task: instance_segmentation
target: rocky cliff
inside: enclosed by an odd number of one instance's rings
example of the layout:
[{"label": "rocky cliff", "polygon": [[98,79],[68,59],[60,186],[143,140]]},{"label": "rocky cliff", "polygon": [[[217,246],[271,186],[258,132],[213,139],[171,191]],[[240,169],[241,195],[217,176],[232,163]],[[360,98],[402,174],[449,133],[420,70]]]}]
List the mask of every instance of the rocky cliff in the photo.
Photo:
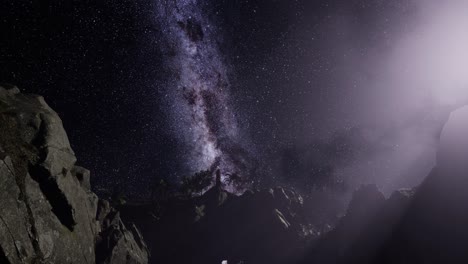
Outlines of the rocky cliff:
[{"label": "rocky cliff", "polygon": [[0,87],[0,259],[0,263],[128,263],[143,264],[148,262],[148,252],[140,234],[135,226],[126,227],[120,219],[119,212],[109,206],[108,202],[99,199],[90,189],[90,171],[76,165],[76,159],[58,115],[49,107],[41,96],[23,94],[15,87]]}]

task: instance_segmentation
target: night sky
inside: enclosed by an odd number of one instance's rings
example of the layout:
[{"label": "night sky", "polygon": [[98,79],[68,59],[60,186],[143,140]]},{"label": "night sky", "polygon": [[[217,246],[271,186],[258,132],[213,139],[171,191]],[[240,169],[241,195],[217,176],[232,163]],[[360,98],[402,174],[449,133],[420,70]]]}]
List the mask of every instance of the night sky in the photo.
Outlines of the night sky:
[{"label": "night sky", "polygon": [[225,173],[237,173],[261,186],[284,184],[296,186],[304,191],[316,188],[350,189],[363,182],[374,182],[386,191],[417,184],[433,166],[438,132],[447,113],[468,98],[468,62],[467,1],[369,0],[332,1],[282,0],[152,1],[128,0],[109,3],[98,1],[61,2],[45,4],[38,1],[3,1],[0,11],[1,34],[0,47],[0,82],[16,84],[23,92],[41,94],[62,119],[79,164],[91,170],[95,189],[119,190],[133,197],[147,197],[154,183],[163,178],[175,183],[200,170],[218,167]]}]

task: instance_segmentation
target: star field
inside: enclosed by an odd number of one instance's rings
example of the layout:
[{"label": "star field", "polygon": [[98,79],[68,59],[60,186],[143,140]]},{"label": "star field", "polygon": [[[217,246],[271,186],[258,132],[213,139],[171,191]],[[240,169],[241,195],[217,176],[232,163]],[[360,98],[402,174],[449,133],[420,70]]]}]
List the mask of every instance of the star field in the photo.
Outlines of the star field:
[{"label": "star field", "polygon": [[388,65],[402,39],[411,38],[423,19],[421,1],[414,0],[290,1],[238,0],[208,1],[135,1],[123,0],[108,4],[92,1],[46,4],[30,1],[15,1],[2,4],[0,18],[2,37],[0,44],[0,82],[14,83],[25,92],[42,94],[62,118],[80,165],[92,170],[92,184],[98,192],[122,192],[131,197],[147,198],[154,184],[163,178],[174,183],[199,170],[217,167],[252,178],[260,186],[282,184],[295,185],[305,191],[323,186],[353,187],[360,182],[375,182],[390,189],[417,184],[431,166],[435,131],[439,124],[437,103],[413,88],[412,82],[396,83],[388,72],[398,67]]}]

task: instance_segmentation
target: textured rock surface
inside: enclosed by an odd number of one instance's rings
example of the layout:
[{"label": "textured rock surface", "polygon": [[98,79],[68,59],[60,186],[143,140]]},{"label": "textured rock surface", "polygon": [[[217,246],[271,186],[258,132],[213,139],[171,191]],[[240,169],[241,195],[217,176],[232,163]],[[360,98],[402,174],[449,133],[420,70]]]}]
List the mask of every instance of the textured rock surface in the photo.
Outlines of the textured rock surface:
[{"label": "textured rock surface", "polygon": [[[98,205],[104,203],[90,190],[89,171],[75,165],[76,160],[59,117],[45,102],[41,96],[21,94],[16,87],[0,87],[0,209],[0,263],[97,263],[147,263],[148,256],[145,245],[135,228],[127,230],[120,220],[118,212],[109,207],[109,212],[100,220],[98,216]],[[105,248],[98,245],[95,241],[110,241]]]},{"label": "textured rock surface", "polygon": [[119,212],[110,206],[108,202],[104,200],[100,200],[98,204],[97,219],[101,228],[101,231],[97,239],[96,248],[96,261],[99,263],[114,264],[137,263],[146,263],[148,260],[146,244],[145,244],[141,235],[133,223],[128,231],[120,218]]}]

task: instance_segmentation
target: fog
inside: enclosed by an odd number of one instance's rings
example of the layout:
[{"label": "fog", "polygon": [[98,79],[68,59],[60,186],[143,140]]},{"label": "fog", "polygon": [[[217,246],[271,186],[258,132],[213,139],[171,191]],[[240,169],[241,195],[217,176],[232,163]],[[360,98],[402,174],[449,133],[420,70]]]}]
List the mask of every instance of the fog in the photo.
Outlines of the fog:
[{"label": "fog", "polygon": [[[307,67],[323,58],[328,58],[331,71],[317,75],[312,72],[303,78],[310,80],[314,89],[318,87],[326,91],[325,95],[297,96],[296,102],[313,113],[308,121],[311,126],[305,124],[295,132],[298,156],[304,158],[318,145],[313,142],[320,141],[332,150],[336,149],[336,137],[346,137],[345,148],[352,148],[346,157],[330,161],[323,155],[315,155],[303,163],[331,162],[333,167],[329,176],[339,181],[344,180],[351,190],[362,183],[375,183],[387,194],[398,188],[412,187],[420,183],[435,164],[436,154],[440,133],[451,112],[468,102],[468,1],[425,1],[421,0],[396,6],[382,2],[359,18],[355,13],[337,11],[324,19],[318,26],[315,33],[318,37],[304,44],[309,50],[299,67]],[[309,31],[302,27],[295,31],[291,38],[303,38]],[[372,19],[369,28],[363,28],[364,20]],[[307,169],[296,173],[311,176]],[[383,6],[385,11],[376,15],[376,10]],[[307,90],[309,86],[303,85],[303,89]]]},{"label": "fog", "polygon": [[378,113],[378,115],[364,117],[377,123],[375,144],[388,146],[387,150],[379,151],[363,163],[357,162],[348,167],[343,168],[343,173],[360,174],[364,176],[364,181],[375,182],[387,192],[394,189],[418,184],[424,177],[434,164],[439,133],[450,112],[468,101],[468,1],[419,1],[417,5],[417,10],[409,26],[409,30],[390,40],[390,51],[382,57],[378,56],[370,64],[375,78],[372,82],[362,84],[370,89],[378,89],[368,100],[378,102],[369,109],[363,108],[363,112]]},{"label": "fog", "polygon": [[366,117],[378,124],[375,132],[378,139],[375,143],[379,145],[385,144],[389,147],[383,151],[378,151],[365,163],[355,163],[343,169],[345,173],[351,173],[365,175],[363,180],[376,183],[387,192],[397,188],[416,185],[423,179],[435,162],[435,153],[441,128],[450,112],[468,101],[468,1],[420,1],[417,5],[417,10],[409,26],[409,30],[390,40],[390,49],[387,55],[373,59],[379,63],[371,64],[375,78],[372,83],[363,83],[370,89],[379,89],[369,100],[376,102],[367,112],[379,114]]},{"label": "fog", "polygon": [[[404,35],[395,44],[395,48],[390,54],[387,65],[384,69],[388,78],[387,83],[401,88],[404,99],[405,91],[412,90],[418,96],[428,95],[435,105],[455,105],[468,101],[468,1],[421,1],[418,5],[419,10],[416,17],[416,25],[413,31]],[[415,98],[406,98],[407,104],[414,103]]]}]

